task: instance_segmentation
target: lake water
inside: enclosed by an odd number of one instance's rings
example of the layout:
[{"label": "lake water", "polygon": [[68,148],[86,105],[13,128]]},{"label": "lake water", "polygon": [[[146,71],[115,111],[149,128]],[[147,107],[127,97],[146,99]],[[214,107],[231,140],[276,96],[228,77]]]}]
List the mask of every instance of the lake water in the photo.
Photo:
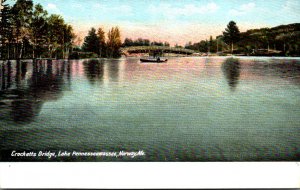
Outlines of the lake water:
[{"label": "lake water", "polygon": [[[19,63],[13,62],[0,64],[0,157],[2,161],[130,161],[257,161],[300,160],[300,59],[245,57],[183,57],[181,58],[170,58],[167,63],[140,63],[139,58],[126,58],[111,60],[104,60],[39,61],[35,63],[23,61]],[[79,156],[48,158],[42,157],[10,156],[13,150],[20,152],[58,151],[117,152],[121,151],[132,152],[144,151],[145,155],[134,157],[89,157]]]}]

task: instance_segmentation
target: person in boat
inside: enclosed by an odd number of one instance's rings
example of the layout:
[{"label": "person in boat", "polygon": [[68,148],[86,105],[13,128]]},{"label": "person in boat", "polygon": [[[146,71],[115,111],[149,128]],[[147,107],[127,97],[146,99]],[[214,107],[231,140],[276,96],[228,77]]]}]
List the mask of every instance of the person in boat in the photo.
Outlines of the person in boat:
[{"label": "person in boat", "polygon": [[157,60],[157,62],[160,62],[160,57],[158,55]]}]

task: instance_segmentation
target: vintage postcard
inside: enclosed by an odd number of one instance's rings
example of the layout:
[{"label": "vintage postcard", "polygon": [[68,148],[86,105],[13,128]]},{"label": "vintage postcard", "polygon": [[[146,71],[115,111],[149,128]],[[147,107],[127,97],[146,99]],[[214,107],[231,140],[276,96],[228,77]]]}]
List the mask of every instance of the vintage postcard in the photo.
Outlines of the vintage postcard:
[{"label": "vintage postcard", "polygon": [[176,1],[166,0],[140,1],[136,0],[120,1],[88,0],[84,1],[68,0],[1,0],[0,50],[0,162],[189,162],[213,162],[240,161],[244,162],[277,161],[300,161],[300,13],[298,0],[263,1],[258,0],[246,1],[194,0]]}]

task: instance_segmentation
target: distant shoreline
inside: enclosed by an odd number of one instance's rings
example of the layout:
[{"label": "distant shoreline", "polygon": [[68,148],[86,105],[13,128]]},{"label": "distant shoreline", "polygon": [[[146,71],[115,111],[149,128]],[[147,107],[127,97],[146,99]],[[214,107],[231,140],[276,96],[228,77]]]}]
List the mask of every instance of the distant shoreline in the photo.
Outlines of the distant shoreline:
[{"label": "distant shoreline", "polygon": [[[241,59],[248,58],[261,58],[280,59],[300,59],[300,56],[246,56],[236,55],[232,55],[222,56],[215,55],[211,56],[172,56],[168,57],[171,58],[228,58],[232,57],[237,58],[243,58]],[[95,59],[112,60],[125,59],[130,58],[134,58],[138,59],[144,56],[131,56],[129,57],[111,58],[94,58],[76,59],[54,59],[48,58],[36,59],[37,61],[41,60],[48,61],[46,60],[57,61],[63,61],[82,60],[88,60]],[[20,59],[18,60],[22,62],[31,62],[35,59]],[[0,58],[0,63],[11,61],[15,62],[17,61],[19,61],[15,59],[5,60],[1,60]]]}]

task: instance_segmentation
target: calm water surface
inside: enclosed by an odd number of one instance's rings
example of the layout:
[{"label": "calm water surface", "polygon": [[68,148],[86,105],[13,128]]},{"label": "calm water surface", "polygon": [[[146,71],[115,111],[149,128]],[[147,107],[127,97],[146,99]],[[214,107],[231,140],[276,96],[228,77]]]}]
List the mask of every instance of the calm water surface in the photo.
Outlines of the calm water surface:
[{"label": "calm water surface", "polygon": [[[142,150],[147,154],[143,157],[129,158],[80,157],[72,158],[58,158],[55,160],[91,161],[99,160],[158,161],[255,161],[300,160],[300,59],[240,57],[190,58],[172,58],[166,63],[142,63],[136,58],[112,60],[46,61],[0,63],[0,139],[1,160],[26,160],[26,158],[16,158],[10,156],[12,150],[23,151],[57,150],[68,151],[137,151]],[[56,159],[43,159],[50,161]]]}]

